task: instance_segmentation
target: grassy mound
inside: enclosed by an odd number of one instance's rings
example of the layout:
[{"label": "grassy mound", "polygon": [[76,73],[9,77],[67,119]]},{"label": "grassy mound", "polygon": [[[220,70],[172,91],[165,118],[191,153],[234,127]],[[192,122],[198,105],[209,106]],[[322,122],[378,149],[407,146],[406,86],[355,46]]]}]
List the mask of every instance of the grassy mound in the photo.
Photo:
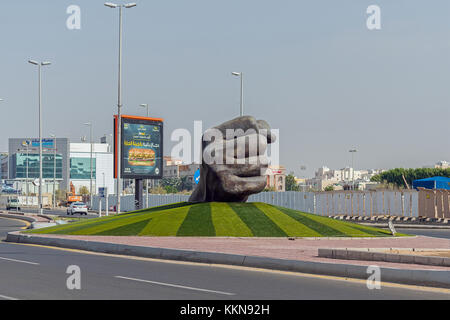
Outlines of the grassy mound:
[{"label": "grassy mound", "polygon": [[118,215],[87,220],[48,228],[28,231],[32,233],[43,234],[90,235],[132,236],[211,236],[244,237],[385,237],[390,236],[390,232],[377,228],[363,226],[349,222],[345,222],[263,203],[220,203],[215,202],[198,204],[178,203]]}]

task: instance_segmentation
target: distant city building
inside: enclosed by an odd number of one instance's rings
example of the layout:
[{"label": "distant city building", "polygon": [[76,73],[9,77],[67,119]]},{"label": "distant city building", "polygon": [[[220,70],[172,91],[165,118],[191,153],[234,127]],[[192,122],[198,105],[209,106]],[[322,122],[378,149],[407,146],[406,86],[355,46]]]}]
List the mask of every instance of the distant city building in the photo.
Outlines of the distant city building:
[{"label": "distant city building", "polygon": [[269,166],[266,173],[267,175],[267,188],[271,188],[278,192],[282,192],[285,191],[286,173],[286,168],[283,166]]},{"label": "distant city building", "polygon": [[[43,193],[53,193],[53,180],[57,189],[69,191],[71,183],[74,187],[77,194],[83,186],[90,189],[91,167],[91,147],[90,143],[70,143],[69,138],[46,138],[42,140],[43,157],[42,169],[43,175]],[[1,178],[16,185],[23,193],[38,193],[38,188],[32,182],[39,177],[39,138],[9,138],[8,143],[8,154],[1,155]],[[113,164],[113,157],[108,144],[100,143],[93,143],[92,164],[92,177],[93,193],[97,194],[97,187],[107,186],[110,193],[114,193]]]},{"label": "distant city building", "polygon": [[199,164],[185,164],[179,159],[174,159],[169,156],[164,156],[163,169],[163,178],[180,178],[187,177],[188,181],[191,181],[194,185],[194,177],[195,173],[199,168]]},{"label": "distant city building", "polygon": [[325,166],[320,168],[315,172],[315,176],[310,179],[306,179],[306,186],[310,189],[322,191],[329,186],[333,186],[335,190],[346,188],[350,186],[354,186],[361,190],[365,189],[367,185],[375,183],[369,181],[373,176],[380,173],[384,171],[380,169],[358,170],[348,167],[341,169],[333,170]]},{"label": "distant city building", "polygon": [[423,166],[423,168],[433,168],[442,169],[446,169],[450,168],[450,163],[446,161],[438,161],[435,165],[427,166]]}]

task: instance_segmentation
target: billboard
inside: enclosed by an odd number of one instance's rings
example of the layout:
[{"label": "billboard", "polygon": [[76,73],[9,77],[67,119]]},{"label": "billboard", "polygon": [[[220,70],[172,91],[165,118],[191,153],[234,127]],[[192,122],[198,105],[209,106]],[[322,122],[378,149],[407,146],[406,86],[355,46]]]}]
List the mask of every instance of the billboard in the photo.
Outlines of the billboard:
[{"label": "billboard", "polygon": [[117,115],[114,119],[115,145],[114,169],[115,177],[117,177],[117,161],[121,161],[121,178],[130,179],[161,179],[163,172],[163,119],[132,116],[123,115],[121,118],[121,155],[117,157]]}]

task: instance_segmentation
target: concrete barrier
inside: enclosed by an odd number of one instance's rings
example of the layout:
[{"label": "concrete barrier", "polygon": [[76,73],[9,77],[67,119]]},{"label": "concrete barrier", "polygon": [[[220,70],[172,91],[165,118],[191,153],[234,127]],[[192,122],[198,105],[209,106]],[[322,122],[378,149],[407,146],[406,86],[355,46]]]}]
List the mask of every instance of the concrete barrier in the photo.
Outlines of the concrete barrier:
[{"label": "concrete barrier", "polygon": [[[334,259],[353,260],[376,261],[380,261],[396,263],[429,265],[450,267],[450,258],[446,257],[413,255],[405,254],[399,254],[384,252],[380,249],[372,250],[361,250],[341,249],[319,248],[318,251],[318,256],[321,257]],[[432,251],[447,251],[443,249],[441,250],[429,250]]]}]

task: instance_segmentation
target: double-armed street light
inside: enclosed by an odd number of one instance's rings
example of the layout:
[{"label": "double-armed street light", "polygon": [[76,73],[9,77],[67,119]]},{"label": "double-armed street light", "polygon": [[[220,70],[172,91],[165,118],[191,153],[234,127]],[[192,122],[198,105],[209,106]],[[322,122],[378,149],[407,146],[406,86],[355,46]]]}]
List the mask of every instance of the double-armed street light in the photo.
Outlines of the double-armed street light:
[{"label": "double-armed street light", "polygon": [[33,65],[38,66],[38,79],[39,101],[39,189],[39,196],[38,200],[39,208],[39,214],[43,214],[42,193],[42,167],[43,169],[42,160],[42,123],[42,105],[41,82],[42,84],[41,75],[41,69],[43,66],[47,66],[51,64],[50,62],[46,61],[40,63],[34,60],[29,60],[28,62]]},{"label": "double-armed street light", "polygon": [[[119,60],[118,83],[118,104],[117,127],[117,140],[119,143],[117,143],[117,151],[116,155],[119,157],[121,153],[121,144],[120,146],[121,136],[121,119],[122,97],[122,47],[123,21],[122,17],[123,13],[123,8],[131,8],[136,6],[136,3],[118,4],[108,2],[103,4],[112,9],[119,8]],[[116,190],[117,196],[116,213],[120,213],[120,203],[121,187],[120,183],[121,165],[121,161],[117,161],[117,176],[116,180],[117,182]]]}]

